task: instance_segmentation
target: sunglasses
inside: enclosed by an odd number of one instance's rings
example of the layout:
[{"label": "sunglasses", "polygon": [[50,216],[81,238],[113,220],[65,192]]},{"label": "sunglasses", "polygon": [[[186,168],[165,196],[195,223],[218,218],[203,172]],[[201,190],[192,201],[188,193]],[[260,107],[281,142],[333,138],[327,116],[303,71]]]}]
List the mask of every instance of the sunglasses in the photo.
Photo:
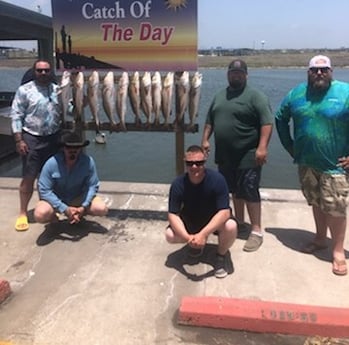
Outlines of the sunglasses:
[{"label": "sunglasses", "polygon": [[206,160],[202,160],[200,161],[185,161],[185,165],[189,167],[193,167],[195,165],[199,167],[199,166],[203,166],[205,164]]},{"label": "sunglasses", "polygon": [[324,67],[320,68],[312,67],[311,69],[310,67],[310,72],[314,74],[317,74],[319,70],[322,74],[324,74],[328,73],[328,72],[330,69],[328,67]]},{"label": "sunglasses", "polygon": [[46,72],[44,73],[49,73],[50,71],[50,69],[41,68],[37,68],[36,71],[36,72],[41,73]]}]

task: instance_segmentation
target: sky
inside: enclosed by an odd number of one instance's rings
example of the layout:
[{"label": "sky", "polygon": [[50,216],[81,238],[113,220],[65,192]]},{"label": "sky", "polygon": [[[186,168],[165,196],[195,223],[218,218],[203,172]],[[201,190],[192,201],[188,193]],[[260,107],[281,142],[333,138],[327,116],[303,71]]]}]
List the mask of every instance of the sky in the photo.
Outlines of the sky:
[{"label": "sky", "polygon": [[[334,0],[330,2],[326,0],[298,0],[294,1],[280,0],[198,0],[198,48],[207,49],[218,47],[233,49],[237,48],[266,49],[286,49],[323,48],[331,49],[349,47],[348,22],[349,0]],[[7,2],[35,11],[40,8],[43,14],[51,16],[51,0],[5,0]],[[0,45],[6,45],[4,41],[0,41]],[[187,2],[192,0],[177,0]]]}]

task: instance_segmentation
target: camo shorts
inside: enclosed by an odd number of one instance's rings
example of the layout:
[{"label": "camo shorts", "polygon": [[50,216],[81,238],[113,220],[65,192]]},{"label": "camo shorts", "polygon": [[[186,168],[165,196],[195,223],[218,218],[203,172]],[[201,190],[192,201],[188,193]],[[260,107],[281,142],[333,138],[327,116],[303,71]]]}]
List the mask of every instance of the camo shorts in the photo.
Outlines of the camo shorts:
[{"label": "camo shorts", "polygon": [[335,217],[345,217],[349,191],[349,178],[348,174],[327,174],[319,172],[309,167],[303,166],[299,166],[298,173],[299,171],[299,178],[301,185],[302,191],[309,205],[315,206],[319,207],[322,211]]}]

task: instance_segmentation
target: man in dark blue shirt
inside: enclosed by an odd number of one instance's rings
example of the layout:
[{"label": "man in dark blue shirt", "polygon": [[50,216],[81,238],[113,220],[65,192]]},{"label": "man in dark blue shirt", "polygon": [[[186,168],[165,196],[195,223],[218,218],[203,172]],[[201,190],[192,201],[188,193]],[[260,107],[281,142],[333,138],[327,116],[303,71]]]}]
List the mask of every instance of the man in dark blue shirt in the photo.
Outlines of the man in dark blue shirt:
[{"label": "man in dark blue shirt", "polygon": [[185,154],[185,162],[187,169],[186,173],[177,177],[172,183],[170,188],[168,217],[169,225],[166,230],[166,238],[169,243],[187,243],[192,250],[202,251],[210,234],[215,233],[218,235],[218,245],[216,262],[215,267],[215,276],[218,278],[224,278],[228,274],[226,266],[226,255],[229,249],[235,241],[237,234],[237,222],[233,219],[229,202],[229,192],[225,179],[220,173],[210,169],[205,168],[206,155],[200,146],[193,145],[188,148]]}]

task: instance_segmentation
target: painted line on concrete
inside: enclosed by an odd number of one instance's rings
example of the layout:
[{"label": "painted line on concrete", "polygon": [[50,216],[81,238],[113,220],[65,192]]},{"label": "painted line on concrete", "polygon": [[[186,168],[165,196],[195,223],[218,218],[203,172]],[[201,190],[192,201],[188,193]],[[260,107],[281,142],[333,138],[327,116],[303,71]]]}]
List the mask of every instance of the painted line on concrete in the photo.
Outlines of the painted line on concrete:
[{"label": "painted line on concrete", "polygon": [[254,300],[249,300],[229,298],[205,297],[183,297],[180,305],[178,317],[178,323],[185,325],[210,327],[266,333],[272,333],[334,337],[349,337],[349,309],[345,308],[338,308],[282,303]]}]

